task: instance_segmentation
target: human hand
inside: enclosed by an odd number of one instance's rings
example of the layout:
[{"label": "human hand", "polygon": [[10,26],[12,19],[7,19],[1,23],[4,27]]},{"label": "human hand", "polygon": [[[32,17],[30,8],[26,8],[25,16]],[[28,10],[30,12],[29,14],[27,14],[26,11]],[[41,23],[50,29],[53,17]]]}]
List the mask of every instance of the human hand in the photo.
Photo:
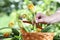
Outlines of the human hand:
[{"label": "human hand", "polygon": [[41,13],[37,13],[35,19],[36,23],[50,23],[51,20],[50,17],[45,15]]}]

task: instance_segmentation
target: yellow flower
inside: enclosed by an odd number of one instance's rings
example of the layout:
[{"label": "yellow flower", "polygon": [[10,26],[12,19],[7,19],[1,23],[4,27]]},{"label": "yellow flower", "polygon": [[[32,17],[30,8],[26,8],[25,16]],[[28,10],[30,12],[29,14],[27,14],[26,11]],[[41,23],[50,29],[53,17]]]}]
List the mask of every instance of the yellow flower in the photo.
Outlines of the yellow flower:
[{"label": "yellow flower", "polygon": [[11,27],[15,26],[14,25],[14,22],[10,22],[9,25]]},{"label": "yellow flower", "polygon": [[25,14],[23,14],[22,17],[24,18],[28,15]]},{"label": "yellow flower", "polygon": [[34,9],[34,5],[32,4],[28,4],[28,9],[33,10]]},{"label": "yellow flower", "polygon": [[11,34],[7,32],[2,35],[5,37],[9,37],[10,35]]},{"label": "yellow flower", "polygon": [[37,32],[41,32],[41,29],[37,28]]}]

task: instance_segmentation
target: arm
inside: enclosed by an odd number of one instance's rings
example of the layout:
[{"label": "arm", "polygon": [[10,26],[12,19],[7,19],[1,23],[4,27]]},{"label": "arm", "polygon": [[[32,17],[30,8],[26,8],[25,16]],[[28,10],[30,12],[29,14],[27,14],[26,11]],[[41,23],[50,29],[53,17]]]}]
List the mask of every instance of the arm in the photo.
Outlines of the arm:
[{"label": "arm", "polygon": [[60,22],[60,10],[59,10],[57,11],[56,12],[56,13],[50,16],[50,22],[48,23],[51,23]]},{"label": "arm", "polygon": [[[60,22],[60,10],[57,10],[56,13],[50,16],[47,16],[41,13],[37,13],[36,15],[36,19],[37,23],[40,22],[51,23]],[[38,18],[41,17],[40,19]]]}]

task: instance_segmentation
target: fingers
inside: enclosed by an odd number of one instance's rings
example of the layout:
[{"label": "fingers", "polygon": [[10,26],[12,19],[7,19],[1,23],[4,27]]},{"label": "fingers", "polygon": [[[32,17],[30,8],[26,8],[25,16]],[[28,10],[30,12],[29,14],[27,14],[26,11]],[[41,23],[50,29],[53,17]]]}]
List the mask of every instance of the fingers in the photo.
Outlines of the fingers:
[{"label": "fingers", "polygon": [[45,17],[47,18],[43,18],[36,20],[36,23],[49,23],[51,21],[49,17]]},{"label": "fingers", "polygon": [[44,20],[43,19],[39,19],[38,22],[44,22]]},{"label": "fingers", "polygon": [[42,16],[43,17],[47,16],[46,15],[42,13],[38,12],[36,15],[36,17]]},{"label": "fingers", "polygon": [[48,17],[42,13],[37,13],[36,15],[36,19],[40,19],[44,17]]},{"label": "fingers", "polygon": [[40,21],[40,23],[45,21],[43,19],[39,19],[35,21],[37,22],[35,23],[39,23]]},{"label": "fingers", "polygon": [[41,17],[41,13],[37,13],[36,16],[37,19],[40,15]]},{"label": "fingers", "polygon": [[41,13],[37,13],[35,18],[35,22],[38,23],[39,22],[43,22],[42,18],[46,17],[47,16]]}]

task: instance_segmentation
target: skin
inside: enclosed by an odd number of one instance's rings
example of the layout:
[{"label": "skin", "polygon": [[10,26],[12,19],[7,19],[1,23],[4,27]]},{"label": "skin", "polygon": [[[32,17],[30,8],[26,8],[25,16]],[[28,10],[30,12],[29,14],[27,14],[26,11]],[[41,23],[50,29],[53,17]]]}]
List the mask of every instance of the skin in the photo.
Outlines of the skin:
[{"label": "skin", "polygon": [[[50,16],[47,16],[41,13],[37,13],[36,15],[36,19],[35,17],[36,20],[36,23],[42,22],[49,23],[47,24],[53,23],[60,22],[60,10],[57,10],[56,13]],[[40,17],[40,18],[39,19],[39,17]]]}]

